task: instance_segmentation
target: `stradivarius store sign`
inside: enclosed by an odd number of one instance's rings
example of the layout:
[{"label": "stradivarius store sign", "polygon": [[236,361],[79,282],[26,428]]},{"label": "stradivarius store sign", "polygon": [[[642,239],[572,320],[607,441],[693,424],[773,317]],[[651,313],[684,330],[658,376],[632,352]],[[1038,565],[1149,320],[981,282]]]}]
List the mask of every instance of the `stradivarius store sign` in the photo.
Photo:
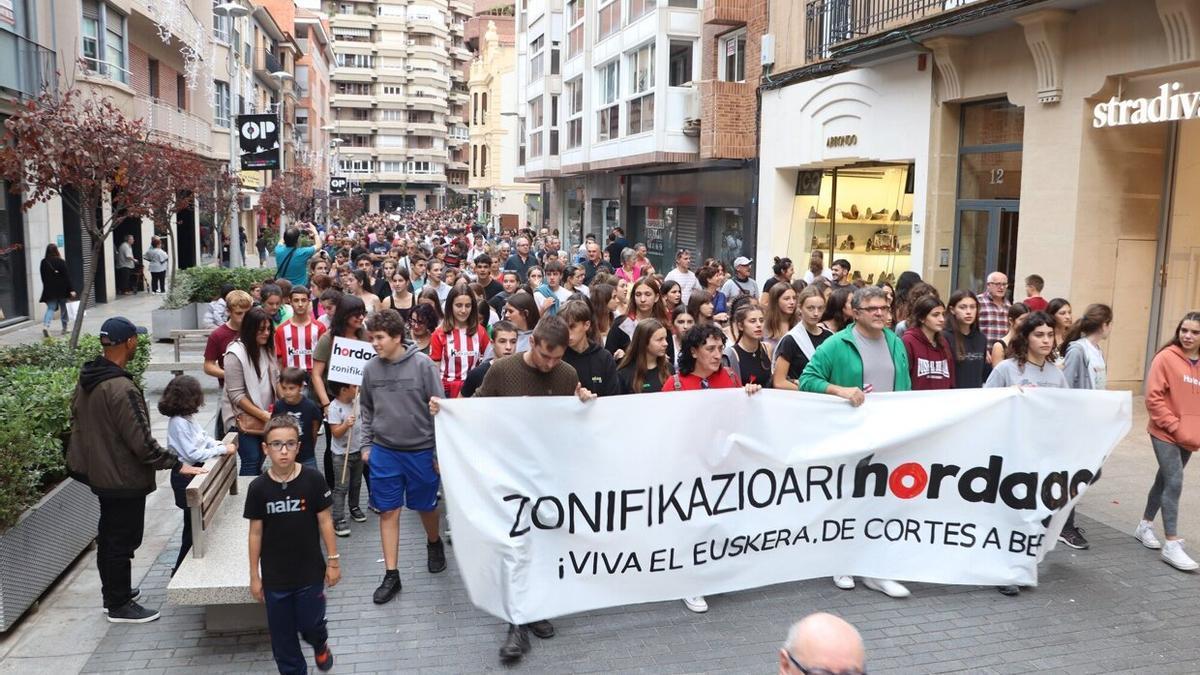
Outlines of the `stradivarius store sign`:
[{"label": "stradivarius store sign", "polygon": [[1120,99],[1115,95],[1108,101],[1097,104],[1094,108],[1093,127],[1098,128],[1145,124],[1194,119],[1200,117],[1200,91],[1194,92],[1181,91],[1182,85],[1179,81],[1159,86],[1159,95],[1148,98]]}]

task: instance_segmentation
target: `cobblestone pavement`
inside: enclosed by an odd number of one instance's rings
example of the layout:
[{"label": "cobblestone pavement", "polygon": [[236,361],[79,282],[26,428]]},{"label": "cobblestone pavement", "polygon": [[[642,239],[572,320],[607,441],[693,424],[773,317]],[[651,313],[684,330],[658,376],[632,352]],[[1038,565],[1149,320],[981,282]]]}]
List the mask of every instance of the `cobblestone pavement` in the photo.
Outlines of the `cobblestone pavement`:
[{"label": "cobblestone pavement", "polygon": [[[1066,673],[1132,672],[1200,673],[1200,577],[1174,571],[1125,533],[1080,516],[1093,544],[1091,551],[1075,552],[1060,546],[1041,567],[1041,586],[1010,599],[988,588],[912,584],[913,597],[897,601],[868,590],[839,591],[827,578],[711,597],[708,614],[691,614],[679,601],[622,607],[558,619],[556,638],[535,642],[520,670],[531,672],[767,672],[776,669],[776,651],[791,621],[815,610],[832,611],[856,624],[865,638],[871,673],[1013,673],[1043,671]],[[345,579],[328,593],[331,645],[336,657],[334,672],[449,673],[504,670],[496,660],[504,624],[471,606],[453,559],[445,574],[428,575],[418,520],[404,513],[400,570],[405,588],[394,602],[379,608],[369,600],[381,572],[375,517],[354,527],[353,537],[340,541]],[[275,672],[266,634],[206,634],[201,609],[164,606],[163,618],[149,625],[113,625],[83,672],[174,673]],[[160,555],[141,587],[150,607],[161,605],[175,546]]]}]

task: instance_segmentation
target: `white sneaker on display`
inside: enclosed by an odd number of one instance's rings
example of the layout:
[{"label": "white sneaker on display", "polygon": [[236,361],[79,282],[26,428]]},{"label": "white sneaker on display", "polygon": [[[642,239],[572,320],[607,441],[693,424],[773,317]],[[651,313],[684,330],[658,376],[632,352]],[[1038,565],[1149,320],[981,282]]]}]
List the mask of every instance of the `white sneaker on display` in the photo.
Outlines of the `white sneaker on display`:
[{"label": "white sneaker on display", "polygon": [[833,576],[833,581],[836,587],[843,590],[853,590],[855,587],[855,581],[853,576],[845,575]]},{"label": "white sneaker on display", "polygon": [[893,598],[904,598],[910,595],[909,590],[903,585],[898,582],[892,580],[863,577],[863,583],[867,588],[878,591]]},{"label": "white sneaker on display", "polygon": [[687,609],[695,613],[704,613],[708,611],[708,605],[704,596],[696,596],[694,597],[683,598],[683,602],[687,608]]},{"label": "white sneaker on display", "polygon": [[1157,538],[1154,532],[1152,522],[1144,520],[1140,521],[1133,535],[1147,548],[1156,550],[1162,548],[1162,544]]},{"label": "white sneaker on display", "polygon": [[1196,570],[1200,565],[1189,556],[1186,553],[1183,549],[1183,539],[1176,539],[1174,540],[1167,540],[1163,546],[1161,553],[1161,557],[1165,562],[1179,570],[1186,571]]}]

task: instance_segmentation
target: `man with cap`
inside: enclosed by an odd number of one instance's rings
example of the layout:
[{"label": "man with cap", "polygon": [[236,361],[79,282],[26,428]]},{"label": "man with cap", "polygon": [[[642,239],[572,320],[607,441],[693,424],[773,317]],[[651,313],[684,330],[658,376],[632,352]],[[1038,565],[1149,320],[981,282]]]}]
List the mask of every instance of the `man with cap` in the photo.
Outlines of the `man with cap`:
[{"label": "man with cap", "polygon": [[131,584],[131,561],[142,540],[146,497],[156,488],[155,471],[178,468],[181,474],[190,476],[204,473],[204,469],[181,463],[177,456],[154,440],[143,393],[125,368],[136,353],[139,335],[147,332],[123,317],[113,317],[105,321],[100,330],[103,355],[83,365],[71,405],[71,432],[66,459],[70,476],[90,487],[99,500],[100,512],[97,540],[97,565],[101,580],[104,608],[111,623],[145,623],[159,618],[159,612],[144,608],[136,602],[139,593]]},{"label": "man with cap", "polygon": [[752,298],[760,298],[759,284],[751,277],[751,268],[752,260],[744,256],[739,256],[733,262],[735,274],[729,277],[720,291],[725,295],[730,306],[736,298],[742,295],[748,295]]}]

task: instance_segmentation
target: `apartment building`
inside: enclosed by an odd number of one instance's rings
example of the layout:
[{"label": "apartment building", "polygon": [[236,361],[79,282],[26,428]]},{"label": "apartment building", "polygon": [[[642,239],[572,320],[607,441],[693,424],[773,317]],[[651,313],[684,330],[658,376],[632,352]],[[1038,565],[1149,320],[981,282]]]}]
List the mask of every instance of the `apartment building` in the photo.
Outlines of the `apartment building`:
[{"label": "apartment building", "polygon": [[476,58],[471,65],[469,82],[470,98],[470,175],[468,187],[477,194],[477,218],[492,231],[513,231],[529,222],[528,201],[537,199],[540,193],[540,185],[518,182],[515,176],[518,156],[519,122],[517,118],[516,54],[511,30],[506,44],[493,15],[477,15],[477,19],[489,19]]},{"label": "apartment building", "polygon": [[544,183],[548,200],[539,222],[561,231],[567,243],[576,244],[589,232],[603,240],[615,225],[624,225],[632,239],[646,242],[651,260],[659,270],[672,267],[676,250],[689,249],[697,260],[710,256],[727,260],[753,252],[757,235],[754,201],[757,143],[754,123],[762,37],[766,29],[766,0],[517,0],[518,85],[523,136],[518,160],[520,177]]},{"label": "apartment building", "polygon": [[[804,38],[778,50],[777,70],[763,87],[761,209],[772,230],[760,239],[760,257],[791,239],[797,252],[813,245],[844,258],[854,254],[863,270],[915,270],[945,293],[962,287],[980,291],[989,271],[1006,272],[1013,300],[1025,298],[1024,277],[1036,273],[1046,280],[1045,296],[1068,298],[1077,318],[1091,302],[1108,304],[1117,318],[1104,348],[1109,387],[1140,389],[1149,357],[1171,337],[1183,313],[1200,305],[1200,273],[1196,256],[1200,234],[1200,195],[1193,189],[1200,164],[1200,123],[1195,102],[1200,100],[1200,5],[1193,1],[922,0],[891,8],[832,0],[773,0],[770,32]],[[848,235],[855,236],[856,248],[844,251]],[[864,233],[875,246],[865,251]]]},{"label": "apartment building", "polygon": [[329,2],[324,7],[332,29],[335,66],[332,76],[331,121],[338,144],[336,167],[339,174],[361,184],[371,211],[442,208],[466,198],[469,166],[467,160],[467,74],[471,57],[464,40],[465,26],[474,9],[468,0],[376,0]]}]

